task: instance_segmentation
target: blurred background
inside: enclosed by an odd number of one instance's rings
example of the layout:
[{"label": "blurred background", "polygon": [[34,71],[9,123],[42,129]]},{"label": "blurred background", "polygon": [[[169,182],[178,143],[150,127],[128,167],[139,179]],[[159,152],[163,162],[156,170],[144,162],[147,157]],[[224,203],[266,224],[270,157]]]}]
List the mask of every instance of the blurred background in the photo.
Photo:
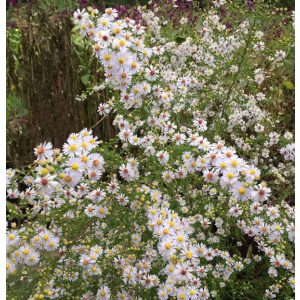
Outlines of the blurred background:
[{"label": "blurred background", "polygon": [[[6,109],[7,167],[19,167],[27,165],[33,161],[33,148],[38,144],[44,141],[51,141],[55,147],[61,147],[70,133],[79,131],[83,128],[93,126],[99,119],[97,108],[100,102],[106,101],[107,96],[105,91],[97,91],[91,87],[103,83],[103,76],[99,65],[92,55],[91,48],[83,38],[75,31],[72,21],[73,11],[79,8],[93,7],[103,12],[106,7],[116,7],[121,15],[128,15],[137,20],[140,18],[139,13],[135,8],[138,4],[144,5],[149,1],[137,0],[122,1],[118,0],[105,1],[71,0],[7,0],[6,53],[7,92]],[[116,130],[111,124],[111,120],[108,116],[99,126],[94,129],[94,134],[99,136],[102,140],[107,140],[115,135]],[[271,0],[272,4],[281,7],[294,8],[294,1],[289,0],[275,1]],[[210,5],[211,1],[199,0],[196,5],[203,8]],[[186,9],[185,0],[178,1],[179,9]],[[251,6],[254,0],[245,0]],[[161,1],[151,1],[157,4]],[[78,95],[80,99],[85,101],[78,101]]]}]

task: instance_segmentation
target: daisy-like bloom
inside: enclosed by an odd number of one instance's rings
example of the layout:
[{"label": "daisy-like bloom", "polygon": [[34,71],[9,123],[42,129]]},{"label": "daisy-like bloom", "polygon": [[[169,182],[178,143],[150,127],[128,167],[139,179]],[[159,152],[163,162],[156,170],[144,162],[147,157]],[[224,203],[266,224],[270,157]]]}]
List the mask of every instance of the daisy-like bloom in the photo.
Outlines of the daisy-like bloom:
[{"label": "daisy-like bloom", "polygon": [[104,169],[105,162],[103,156],[97,153],[93,153],[88,155],[88,159],[87,164],[89,169],[92,170],[97,171],[101,171],[101,173]]},{"label": "daisy-like bloom", "polygon": [[81,158],[73,158],[71,157],[65,164],[65,165],[67,168],[65,169],[71,173],[82,173],[84,170],[84,163],[83,163]]},{"label": "daisy-like bloom", "polygon": [[270,219],[270,220],[274,220],[280,216],[280,214],[278,208],[274,206],[270,206],[272,207],[269,207],[266,213],[267,215]]},{"label": "daisy-like bloom", "polygon": [[239,200],[245,201],[249,199],[250,199],[251,195],[252,189],[251,187],[247,187],[244,183],[239,182],[235,184],[230,190],[233,194],[236,199]]},{"label": "daisy-like bloom", "polygon": [[96,257],[98,257],[103,254],[103,249],[102,247],[98,245],[94,245],[91,249],[91,253],[90,251],[91,254],[96,254]]},{"label": "daisy-like bloom", "polygon": [[194,276],[193,273],[193,268],[187,263],[180,263],[182,264],[178,264],[175,266],[174,275],[176,280],[178,281],[182,281],[187,282],[192,280]]},{"label": "daisy-like bloom", "polygon": [[20,259],[23,261],[30,256],[30,254],[34,252],[34,251],[28,244],[24,244],[26,245],[20,247],[19,250],[20,255]]},{"label": "daisy-like bloom", "polygon": [[38,252],[36,251],[31,251],[30,254],[24,257],[24,263],[27,265],[31,266],[35,265],[39,262],[40,258],[40,256]]},{"label": "daisy-like bloom", "polygon": [[183,156],[181,156],[184,163],[188,163],[189,162],[194,158],[191,152],[190,151],[186,151],[181,155]]},{"label": "daisy-like bloom", "polygon": [[80,183],[77,187],[77,192],[76,196],[80,198],[83,196],[85,196],[89,191],[89,186],[88,188],[87,184],[84,183]]},{"label": "daisy-like bloom", "polygon": [[254,72],[254,81],[259,85],[261,85],[265,78],[263,71],[260,69],[256,69]]},{"label": "daisy-like bloom", "polygon": [[284,229],[280,223],[273,223],[271,227],[271,229],[274,235],[281,235],[284,231]]},{"label": "daisy-like bloom", "polygon": [[200,170],[201,169],[201,165],[200,165],[199,161],[193,158],[190,160],[184,165],[186,169],[189,173],[194,173]]},{"label": "daisy-like bloom", "polygon": [[192,286],[188,287],[188,294],[191,300],[194,300],[199,299],[199,293],[198,286],[200,285],[200,281],[197,281],[197,279],[192,281]]},{"label": "daisy-like bloom", "polygon": [[70,139],[69,142],[65,143],[63,146],[63,153],[66,155],[70,155],[68,156],[72,157],[80,155],[81,152],[78,139]]},{"label": "daisy-like bloom", "polygon": [[11,182],[11,180],[16,173],[16,171],[10,168],[6,170],[6,185],[9,186]]},{"label": "daisy-like bloom", "polygon": [[168,183],[172,181],[173,179],[174,181],[175,176],[173,172],[171,171],[165,171],[162,173],[162,177],[163,181],[167,182]]},{"label": "daisy-like bloom", "polygon": [[106,192],[105,191],[98,188],[98,189],[95,190],[89,193],[88,198],[95,202],[99,202],[103,200],[106,196]]},{"label": "daisy-like bloom", "polygon": [[227,170],[229,171],[224,171],[223,175],[220,180],[220,184],[222,188],[225,188],[233,186],[237,181],[238,179],[238,175],[235,171],[231,170]]},{"label": "daisy-like bloom", "polygon": [[98,107],[98,110],[97,110],[100,115],[101,116],[106,115],[111,111],[111,107],[106,103],[100,103]]},{"label": "daisy-like bloom", "polygon": [[134,135],[133,136],[129,138],[129,143],[133,145],[137,146],[141,144],[141,140],[138,136]]},{"label": "daisy-like bloom", "polygon": [[102,175],[102,171],[100,170],[94,169],[90,169],[92,170],[88,170],[87,172],[89,180],[93,181],[91,182],[97,182],[95,181],[99,180]]},{"label": "daisy-like bloom", "polygon": [[13,259],[15,263],[21,263],[22,261],[22,257],[20,249],[15,250],[11,255],[12,260]]},{"label": "daisy-like bloom", "polygon": [[242,164],[243,163],[242,160],[235,155],[232,156],[228,158],[227,157],[227,161],[229,169],[233,171],[234,172],[239,172],[241,170]]},{"label": "daisy-like bloom", "polygon": [[19,189],[13,189],[15,190],[9,189],[7,191],[7,196],[11,199],[15,199],[19,198],[20,194],[21,193],[17,190]]},{"label": "daisy-like bloom", "polygon": [[123,129],[118,133],[118,135],[121,141],[126,142],[128,142],[130,138],[131,139],[133,136],[133,132],[129,129],[125,129],[127,128]]},{"label": "daisy-like bloom", "polygon": [[96,217],[103,219],[101,218],[105,218],[108,213],[108,211],[107,207],[102,206],[99,206],[95,207],[95,216],[98,216]]},{"label": "daisy-like bloom", "polygon": [[186,138],[187,137],[183,134],[178,132],[179,133],[175,133],[172,138],[172,139],[175,143],[177,145],[181,145],[185,142]]},{"label": "daisy-like bloom", "polygon": [[217,173],[213,171],[205,170],[203,173],[203,175],[205,182],[212,183],[216,182],[217,180],[218,182],[219,177]]},{"label": "daisy-like bloom", "polygon": [[105,8],[105,15],[104,13],[103,18],[105,18],[111,21],[117,18],[118,17],[118,13],[116,9],[111,8],[107,8],[106,10]]},{"label": "daisy-like bloom", "polygon": [[244,228],[244,232],[251,237],[253,237],[258,234],[259,230],[256,226],[247,226]]},{"label": "daisy-like bloom", "polygon": [[267,224],[263,222],[260,224],[259,223],[258,229],[260,234],[263,235],[269,234],[270,230],[270,226]]},{"label": "daisy-like bloom", "polygon": [[295,288],[295,277],[293,276],[291,277],[290,277],[288,281],[289,281],[289,283],[294,290]]},{"label": "daisy-like bloom", "polygon": [[115,178],[114,180],[113,180],[109,183],[107,187],[107,191],[112,194],[114,194],[118,193],[118,192],[120,188],[120,187],[117,181],[116,180]]},{"label": "daisy-like bloom", "polygon": [[49,142],[45,142],[39,145],[35,148],[34,149],[34,153],[37,157],[37,160],[47,160],[51,158],[53,154],[53,147],[51,143]]},{"label": "daisy-like bloom", "polygon": [[209,293],[208,289],[206,287],[204,288],[200,288],[199,293],[199,300],[204,300],[209,299],[210,294]]},{"label": "daisy-like bloom", "polygon": [[167,239],[160,243],[159,244],[159,248],[158,248],[161,255],[162,255],[167,259],[168,259],[176,253],[176,248],[175,248],[172,240],[171,239]]},{"label": "daisy-like bloom", "polygon": [[74,15],[74,23],[77,24],[81,24],[85,22],[88,18],[88,11],[87,13],[85,9],[82,10],[78,9],[74,12],[73,17]]},{"label": "daisy-like bloom", "polygon": [[144,275],[141,281],[141,284],[145,287],[149,289],[149,288],[153,288],[152,287],[157,285],[158,283],[158,279],[156,275]]},{"label": "daisy-like bloom", "polygon": [[221,157],[217,158],[217,159],[215,163],[215,166],[216,170],[217,170],[223,174],[228,170],[229,166],[228,162],[222,157]]},{"label": "daisy-like bloom", "polygon": [[127,181],[131,181],[134,180],[134,175],[135,177],[134,171],[132,167],[128,162],[126,165],[124,164],[119,167],[119,173],[121,177]]},{"label": "daisy-like bloom", "polygon": [[107,286],[103,286],[99,288],[96,295],[96,300],[106,300],[110,299],[111,294],[110,290]]},{"label": "daisy-like bloom", "polygon": [[199,255],[197,247],[193,246],[189,246],[185,245],[180,251],[181,251],[181,254],[182,258],[188,261],[194,261]]},{"label": "daisy-like bloom", "polygon": [[156,155],[160,164],[163,165],[167,165],[167,164],[169,160],[169,153],[165,151],[158,151]]},{"label": "daisy-like bloom", "polygon": [[289,239],[290,241],[294,241],[295,239],[295,227],[294,223],[290,223],[292,224],[288,224],[286,227],[286,230],[288,234]]},{"label": "daisy-like bloom", "polygon": [[255,203],[251,204],[250,209],[251,213],[255,214],[259,214],[261,213],[263,209],[260,203],[258,202],[253,202]]},{"label": "daisy-like bloom", "polygon": [[263,51],[265,49],[265,45],[264,42],[260,41],[256,43],[256,45],[255,43],[253,47],[254,51]]},{"label": "daisy-like bloom", "polygon": [[49,195],[50,194],[54,191],[55,191],[58,186],[59,186],[59,181],[58,183],[55,179],[56,177],[55,175],[51,176],[52,175],[46,175],[48,176],[41,177],[37,177],[37,180],[36,178],[35,182],[37,185],[37,189],[40,191],[44,192],[44,193]]},{"label": "daisy-like bloom", "polygon": [[181,288],[178,288],[176,295],[176,299],[179,300],[186,300],[190,299],[189,295],[187,293],[187,288],[183,287],[179,287]]},{"label": "daisy-like bloom", "polygon": [[118,292],[117,296],[117,300],[131,300],[132,298],[129,293],[123,290],[119,292]]},{"label": "daisy-like bloom", "polygon": [[16,271],[16,267],[15,263],[12,262],[11,259],[7,258],[6,261],[6,273],[9,274],[14,274]]},{"label": "daisy-like bloom", "polygon": [[19,231],[14,230],[10,230],[12,231],[7,232],[6,237],[6,244],[7,248],[11,246],[12,247],[18,244],[18,243],[20,239],[18,232]]},{"label": "daisy-like bloom", "polygon": [[259,186],[258,184],[258,188],[257,190],[252,192],[252,197],[255,201],[259,201],[261,202],[265,201],[269,198],[271,191],[271,189],[267,187],[260,184]]},{"label": "daisy-like bloom", "polygon": [[65,186],[73,187],[77,185],[80,181],[82,179],[82,175],[81,172],[76,172],[68,170],[65,171],[67,172],[59,174],[59,178],[62,185],[67,185]]},{"label": "daisy-like bloom", "polygon": [[35,190],[36,189],[31,188],[27,188],[24,193],[24,196],[21,198],[26,199],[29,201],[33,200],[36,196],[37,194]]},{"label": "daisy-like bloom", "polygon": [[216,253],[214,252],[212,248],[207,248],[204,258],[205,257],[208,261],[213,260],[216,255]]},{"label": "daisy-like bloom", "polygon": [[276,269],[273,267],[269,267],[268,272],[269,276],[275,278],[273,277],[277,277],[278,273]]},{"label": "daisy-like bloom", "polygon": [[90,204],[85,208],[85,210],[84,211],[87,216],[90,217],[94,217],[96,214],[96,207],[94,205]]},{"label": "daisy-like bloom", "polygon": [[81,254],[80,260],[79,262],[82,267],[87,268],[91,265],[93,265],[95,262],[95,260],[92,260],[88,255],[84,254],[82,256]]},{"label": "daisy-like bloom", "polygon": [[177,179],[181,179],[186,177],[188,173],[185,167],[180,167],[176,170],[175,175],[175,176]]},{"label": "daisy-like bloom", "polygon": [[132,284],[136,283],[137,271],[138,270],[134,267],[130,266],[126,266],[123,270],[122,276],[124,283],[127,283]]},{"label": "daisy-like bloom", "polygon": [[193,122],[194,125],[197,129],[198,130],[201,132],[206,131],[207,129],[207,123],[204,119],[200,117],[196,117]]},{"label": "daisy-like bloom", "polygon": [[154,81],[158,78],[159,70],[153,66],[151,66],[145,70],[145,78],[150,81]]},{"label": "daisy-like bloom", "polygon": [[111,21],[108,19],[102,16],[102,17],[97,20],[97,29],[102,30],[109,30],[111,26]]},{"label": "daisy-like bloom", "polygon": [[236,206],[230,208],[228,215],[229,213],[229,215],[234,217],[238,217],[242,215],[243,211],[239,206],[240,205],[236,205]]},{"label": "daisy-like bloom", "polygon": [[129,201],[129,198],[126,196],[122,194],[118,194],[120,195],[117,195],[117,200],[120,205],[123,206],[127,205]]},{"label": "daisy-like bloom", "polygon": [[55,251],[59,246],[59,238],[52,235],[45,243],[44,245],[44,249],[47,251]]},{"label": "daisy-like bloom", "polygon": [[282,254],[278,254],[274,256],[271,256],[270,258],[270,262],[275,268],[279,268],[280,267],[284,264],[285,260],[284,256]]},{"label": "daisy-like bloom", "polygon": [[[249,166],[251,167],[246,168],[247,172],[246,177],[249,178],[250,182],[252,180],[258,180],[260,177],[260,169],[259,171],[256,167],[252,166]],[[241,170],[241,172],[243,176],[243,172]]]}]

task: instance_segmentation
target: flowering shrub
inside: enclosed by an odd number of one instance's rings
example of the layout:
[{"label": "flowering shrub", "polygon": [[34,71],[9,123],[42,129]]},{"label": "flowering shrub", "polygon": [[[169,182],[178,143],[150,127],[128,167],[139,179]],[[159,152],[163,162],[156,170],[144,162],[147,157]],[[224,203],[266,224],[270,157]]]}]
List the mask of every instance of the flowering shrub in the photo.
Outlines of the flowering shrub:
[{"label": "flowering shrub", "polygon": [[[286,38],[280,49],[275,48],[276,43],[264,41],[264,32],[258,29],[263,14],[242,14],[243,10],[223,1],[213,1],[214,6],[202,15],[201,25],[188,28],[183,15],[180,29],[170,35],[170,24],[160,16],[159,8],[149,11],[139,7],[144,22],[136,23],[132,18],[119,19],[117,10],[109,8],[102,14],[77,10],[74,14],[74,22],[84,37],[91,41],[95,57],[101,62],[106,79],[100,88],[106,88],[111,100],[107,103],[100,103],[98,111],[101,116],[114,115],[113,125],[118,127],[118,136],[105,144],[87,129],[71,134],[61,149],[54,149],[50,142],[41,144],[34,149],[37,159],[27,172],[7,169],[7,194],[9,199],[20,199],[17,206],[9,205],[11,218],[26,217],[23,224],[11,223],[7,233],[7,257],[8,293],[12,299],[262,299],[272,298],[291,299],[294,293],[294,206],[286,199],[293,193],[294,161],[293,134],[287,131],[282,136],[277,131],[276,116],[267,111],[274,94],[265,84],[272,85],[272,76],[276,70],[282,68],[289,52],[293,51],[292,28],[286,28]],[[224,25],[233,13],[238,15],[231,26]],[[287,79],[285,83],[291,89],[292,82]],[[272,153],[275,159],[266,161]]]}]

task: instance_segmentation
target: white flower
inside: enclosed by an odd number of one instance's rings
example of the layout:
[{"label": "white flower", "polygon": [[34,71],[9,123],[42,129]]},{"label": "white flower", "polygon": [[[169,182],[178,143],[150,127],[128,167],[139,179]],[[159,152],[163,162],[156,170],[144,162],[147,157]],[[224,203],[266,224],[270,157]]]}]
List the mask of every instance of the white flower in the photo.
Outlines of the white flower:
[{"label": "white flower", "polygon": [[43,142],[45,143],[41,144],[35,148],[34,149],[34,153],[37,157],[37,160],[46,160],[50,158],[52,156],[53,152],[53,147],[51,143],[49,142]]},{"label": "white flower", "polygon": [[158,151],[156,155],[160,164],[162,165],[166,165],[167,164],[169,160],[169,156],[168,152],[164,151]]},{"label": "white flower", "polygon": [[106,300],[110,299],[111,294],[110,290],[107,286],[103,286],[99,288],[96,295],[96,300]]}]

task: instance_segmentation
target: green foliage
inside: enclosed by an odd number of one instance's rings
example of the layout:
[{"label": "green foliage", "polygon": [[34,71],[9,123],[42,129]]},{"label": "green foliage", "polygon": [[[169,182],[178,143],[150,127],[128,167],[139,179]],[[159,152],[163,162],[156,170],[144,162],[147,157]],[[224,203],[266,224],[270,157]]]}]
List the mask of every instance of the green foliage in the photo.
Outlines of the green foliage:
[{"label": "green foliage", "polygon": [[23,116],[27,113],[27,109],[24,102],[20,97],[16,95],[17,94],[12,92],[8,94],[6,101],[6,116],[7,120],[11,119],[12,117],[19,116]]}]

